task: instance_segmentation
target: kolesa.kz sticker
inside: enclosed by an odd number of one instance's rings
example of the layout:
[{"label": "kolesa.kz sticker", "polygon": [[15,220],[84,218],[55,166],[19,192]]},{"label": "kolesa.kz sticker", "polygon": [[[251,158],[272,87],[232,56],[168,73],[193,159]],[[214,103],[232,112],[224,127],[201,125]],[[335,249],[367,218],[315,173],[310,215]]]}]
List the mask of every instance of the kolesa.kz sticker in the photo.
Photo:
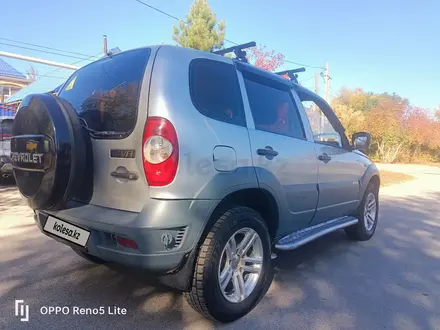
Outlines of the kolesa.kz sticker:
[{"label": "kolesa.kz sticker", "polygon": [[90,235],[90,232],[86,230],[76,226],[72,224],[49,216],[44,227],[45,231],[75,243],[82,246],[85,246]]},{"label": "kolesa.kz sticker", "polygon": [[75,230],[70,229],[63,226],[65,225],[61,224],[58,224],[56,221],[53,227],[53,230],[55,230],[61,233],[69,236],[74,238],[74,239],[78,240],[80,236],[80,233]]}]

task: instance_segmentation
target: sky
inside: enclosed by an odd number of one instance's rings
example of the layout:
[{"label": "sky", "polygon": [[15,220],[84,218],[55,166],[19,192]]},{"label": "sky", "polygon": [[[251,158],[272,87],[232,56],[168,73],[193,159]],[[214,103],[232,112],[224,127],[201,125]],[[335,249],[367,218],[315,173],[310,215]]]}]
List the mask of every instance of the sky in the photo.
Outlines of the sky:
[{"label": "sky", "polygon": [[[440,1],[376,0],[361,1],[349,0],[311,0],[307,1],[287,0],[234,0],[207,0],[218,19],[226,21],[226,38],[238,43],[253,41],[284,54],[287,60],[323,68],[328,62],[331,76],[331,95],[336,96],[340,88],[362,88],[366,91],[396,93],[409,99],[412,104],[426,108],[434,109],[440,105],[440,18]],[[73,0],[69,1],[49,0],[15,0],[2,3],[2,26],[0,37],[90,55],[97,55],[102,51],[102,34],[108,35],[109,48],[118,47],[122,50],[163,43],[175,44],[172,38],[172,27],[176,21],[133,0]],[[192,0],[142,0],[172,15],[184,19],[190,8]],[[14,43],[0,39],[0,50],[70,64],[82,59],[44,53],[5,45]],[[40,75],[47,74],[51,77],[39,78],[63,81],[69,74],[66,70],[53,71],[57,68],[41,65],[34,65]],[[300,79],[306,87],[314,88],[313,74],[321,69],[307,68],[306,72],[300,74]],[[22,72],[26,72],[31,63],[7,58],[2,58]],[[284,69],[298,67],[293,64],[286,63]],[[323,91],[323,82],[321,78],[319,88]],[[90,61],[81,61],[75,65],[85,64]],[[226,42],[225,47],[232,46]]]}]

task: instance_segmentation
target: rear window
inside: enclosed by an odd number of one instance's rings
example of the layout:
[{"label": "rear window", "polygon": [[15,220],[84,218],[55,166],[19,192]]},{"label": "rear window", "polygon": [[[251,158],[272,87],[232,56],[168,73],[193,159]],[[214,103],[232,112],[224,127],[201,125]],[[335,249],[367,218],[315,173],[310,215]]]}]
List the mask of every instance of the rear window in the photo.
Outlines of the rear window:
[{"label": "rear window", "polygon": [[13,121],[12,119],[10,120],[4,120],[1,122],[0,123],[0,138],[1,140],[6,139],[11,139]]},{"label": "rear window", "polygon": [[79,70],[70,77],[58,95],[68,101],[76,111],[87,123],[89,128],[99,131],[111,131],[124,133],[128,135],[134,128],[136,121],[140,89],[145,68],[150,55],[151,49],[139,49],[126,52],[102,59]]},{"label": "rear window", "polygon": [[222,62],[205,59],[196,59],[191,62],[190,69],[190,89],[192,101],[197,109],[204,115],[220,121],[242,126],[245,126],[245,122],[242,98],[239,84],[235,67],[233,65]]}]

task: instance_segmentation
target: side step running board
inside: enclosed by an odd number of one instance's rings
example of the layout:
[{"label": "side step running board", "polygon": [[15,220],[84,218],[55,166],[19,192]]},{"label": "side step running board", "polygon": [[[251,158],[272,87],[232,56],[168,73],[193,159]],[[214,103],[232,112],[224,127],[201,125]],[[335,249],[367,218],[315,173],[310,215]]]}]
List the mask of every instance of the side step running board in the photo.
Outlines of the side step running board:
[{"label": "side step running board", "polygon": [[346,216],[338,218],[313,226],[294,232],[283,237],[275,244],[275,248],[281,250],[292,250],[296,248],[320,237],[336,230],[350,226],[358,223],[358,219],[350,216]]}]

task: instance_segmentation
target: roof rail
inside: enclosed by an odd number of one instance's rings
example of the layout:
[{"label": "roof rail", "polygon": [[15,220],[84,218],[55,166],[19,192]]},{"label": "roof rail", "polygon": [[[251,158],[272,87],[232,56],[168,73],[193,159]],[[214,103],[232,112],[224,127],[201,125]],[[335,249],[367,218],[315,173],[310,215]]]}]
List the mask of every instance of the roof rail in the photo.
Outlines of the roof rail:
[{"label": "roof rail", "polygon": [[295,73],[304,72],[307,70],[303,67],[302,68],[292,69],[293,70],[288,70],[277,72],[275,73],[279,75],[283,75],[287,74],[287,75],[290,79],[293,82],[298,83],[298,79],[297,81],[298,75]]},{"label": "roof rail", "polygon": [[243,62],[248,63],[248,61],[246,57],[246,53],[243,49],[254,47],[255,47],[257,42],[254,41],[239,45],[238,45],[212,52],[219,55],[224,55],[228,53],[234,52],[235,56],[236,54],[236,59]]}]

